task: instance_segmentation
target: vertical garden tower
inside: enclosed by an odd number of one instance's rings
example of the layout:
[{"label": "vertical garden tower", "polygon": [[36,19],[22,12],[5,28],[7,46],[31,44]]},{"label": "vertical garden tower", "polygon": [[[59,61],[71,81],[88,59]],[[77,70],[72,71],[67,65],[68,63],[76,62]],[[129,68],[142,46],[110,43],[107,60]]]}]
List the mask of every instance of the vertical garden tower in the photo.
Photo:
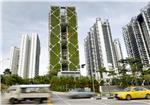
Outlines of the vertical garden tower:
[{"label": "vertical garden tower", "polygon": [[79,55],[78,42],[77,25],[77,17],[75,7],[65,7],[55,6],[51,6],[49,16],[49,66],[50,70],[59,71],[74,71],[79,70]]}]

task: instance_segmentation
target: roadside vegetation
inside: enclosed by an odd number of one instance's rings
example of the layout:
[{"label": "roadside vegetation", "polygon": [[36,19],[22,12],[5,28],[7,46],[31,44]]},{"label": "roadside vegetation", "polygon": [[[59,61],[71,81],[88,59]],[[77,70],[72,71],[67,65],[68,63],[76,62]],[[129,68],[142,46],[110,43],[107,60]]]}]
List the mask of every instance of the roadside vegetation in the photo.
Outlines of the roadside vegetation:
[{"label": "roadside vegetation", "polygon": [[[112,78],[108,80],[102,80],[104,79],[98,80],[93,79],[95,78],[87,77],[57,77],[57,75],[56,71],[48,71],[50,72],[46,75],[42,76],[38,76],[34,78],[30,79],[24,79],[20,77],[17,75],[11,74],[11,73],[10,69],[5,69],[4,73],[1,76],[1,92],[2,92],[8,88],[9,86],[17,84],[51,84],[51,90],[56,91],[69,91],[70,89],[77,88],[87,87],[91,88],[92,91],[93,87],[93,83],[94,85],[95,92],[99,90],[99,86],[103,86],[108,85],[115,86],[113,85],[121,86],[125,87],[133,85],[139,86],[144,85],[150,85],[150,66],[145,69],[144,71],[143,66],[140,62],[139,59],[127,58],[129,59],[123,59],[119,61],[122,65],[118,70],[118,73],[116,73],[112,70],[108,71],[104,68],[100,68],[97,72],[99,72],[100,76],[103,77],[103,73],[105,72]],[[130,71],[132,73],[128,73],[129,71],[126,67],[128,65],[130,65]]]}]

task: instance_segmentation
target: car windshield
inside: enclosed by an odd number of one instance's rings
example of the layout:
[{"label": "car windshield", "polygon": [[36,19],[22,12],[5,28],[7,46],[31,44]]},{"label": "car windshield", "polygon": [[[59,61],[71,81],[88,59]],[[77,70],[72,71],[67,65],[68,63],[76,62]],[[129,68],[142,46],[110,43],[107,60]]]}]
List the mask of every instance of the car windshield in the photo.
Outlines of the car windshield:
[{"label": "car windshield", "polygon": [[124,91],[127,92],[131,90],[131,88],[127,87],[129,88],[125,88]]}]

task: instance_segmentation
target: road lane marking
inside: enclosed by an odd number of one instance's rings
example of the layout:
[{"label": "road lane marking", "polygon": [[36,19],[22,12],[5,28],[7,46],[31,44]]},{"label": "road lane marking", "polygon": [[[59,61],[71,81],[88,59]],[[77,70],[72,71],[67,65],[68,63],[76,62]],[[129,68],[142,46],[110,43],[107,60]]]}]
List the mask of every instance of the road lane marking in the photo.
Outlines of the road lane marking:
[{"label": "road lane marking", "polygon": [[51,99],[52,98],[48,98],[48,105],[53,105]]}]

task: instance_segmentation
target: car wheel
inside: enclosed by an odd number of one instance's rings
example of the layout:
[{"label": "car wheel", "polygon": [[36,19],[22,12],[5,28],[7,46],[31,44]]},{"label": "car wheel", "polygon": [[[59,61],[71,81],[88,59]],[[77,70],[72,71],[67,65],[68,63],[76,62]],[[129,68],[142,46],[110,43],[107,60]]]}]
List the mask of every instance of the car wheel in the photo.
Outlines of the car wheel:
[{"label": "car wheel", "polygon": [[8,101],[12,104],[16,104],[20,102],[17,100],[18,99],[12,98]]},{"label": "car wheel", "polygon": [[146,99],[150,99],[150,94],[146,94]]},{"label": "car wheel", "polygon": [[127,95],[126,98],[126,100],[131,100],[132,99],[130,95]]}]

